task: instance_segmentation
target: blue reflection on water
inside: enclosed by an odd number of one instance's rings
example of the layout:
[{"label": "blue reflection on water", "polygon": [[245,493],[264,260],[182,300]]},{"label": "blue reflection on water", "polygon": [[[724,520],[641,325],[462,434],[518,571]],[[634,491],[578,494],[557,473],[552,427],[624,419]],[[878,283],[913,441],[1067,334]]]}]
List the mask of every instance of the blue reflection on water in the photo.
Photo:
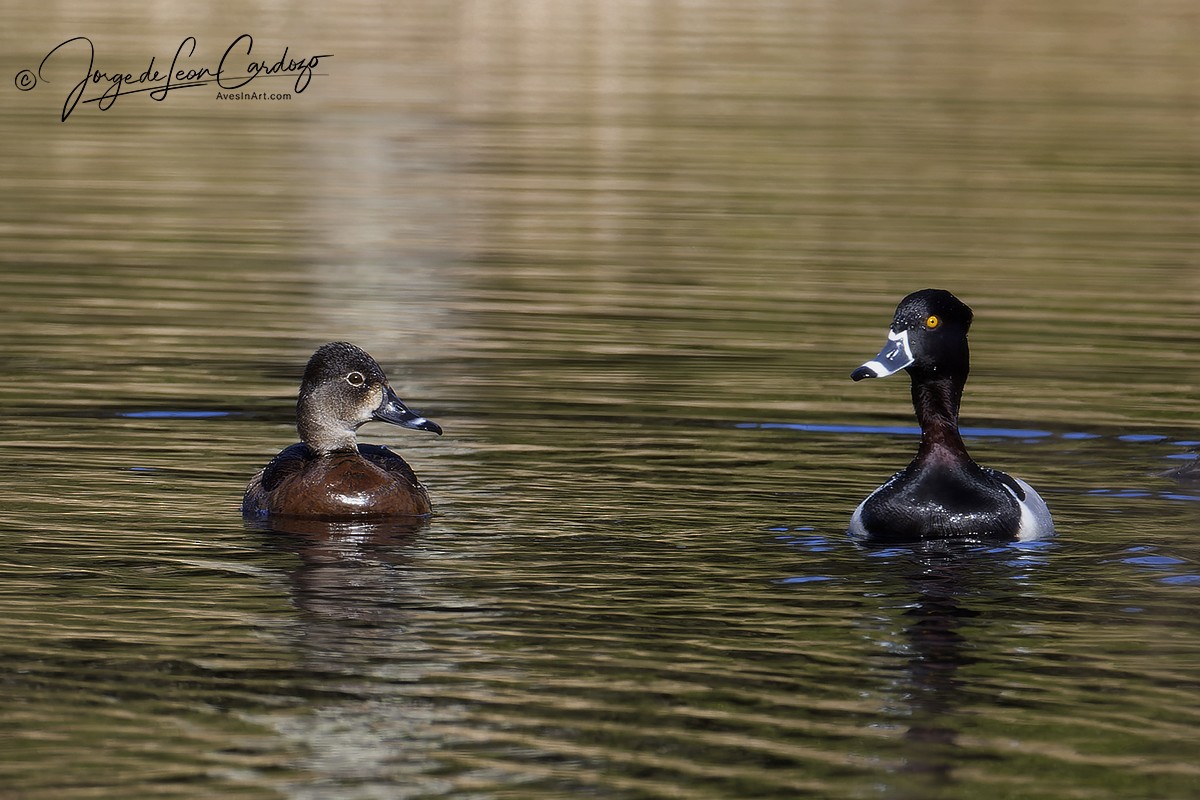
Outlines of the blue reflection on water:
[{"label": "blue reflection on water", "polygon": [[1152,497],[1160,499],[1194,502],[1200,501],[1200,495],[1186,494],[1174,491],[1151,492],[1142,490],[1124,489],[1115,489],[1102,487],[1088,490],[1086,494],[1095,495],[1102,495],[1117,498],[1139,498]]},{"label": "blue reflection on water", "polygon": [[[816,433],[878,434],[887,435],[920,436],[920,427],[913,425],[873,425],[827,424],[790,422],[739,422],[732,426],[739,429],[782,430]],[[964,427],[959,430],[963,436],[969,438],[1001,438],[1020,439],[1029,441],[1054,437],[1075,441],[1102,439],[1105,435],[1082,431],[1074,431],[1057,434],[1047,430],[994,427]],[[1166,442],[1171,438],[1167,435],[1150,433],[1118,434],[1116,440],[1128,443],[1149,443]],[[1169,441],[1172,446],[1183,447],[1200,447],[1200,441],[1180,440]],[[1180,453],[1164,456],[1169,459],[1193,460],[1198,457],[1196,453]]]},{"label": "blue reflection on water", "polygon": [[1013,542],[1006,545],[1006,549],[1021,551],[1026,554],[1033,555],[1041,552],[1060,548],[1059,542],[1053,540],[1048,539],[1044,540],[1021,542]]},{"label": "blue reflection on water", "polygon": [[1162,578],[1160,582],[1169,585],[1185,585],[1187,586],[1200,585],[1200,575],[1176,575]]},{"label": "blue reflection on water", "polygon": [[1123,559],[1125,563],[1133,564],[1142,566],[1159,567],[1169,567],[1184,563],[1187,563],[1180,559],[1168,556],[1155,555],[1149,556],[1141,556]]},{"label": "blue reflection on water", "polygon": [[812,526],[790,527],[782,526],[768,529],[777,532],[797,532],[802,535],[782,535],[775,538],[791,546],[798,547],[812,553],[824,553],[835,549],[838,544],[824,536],[810,532],[815,530]]},{"label": "blue reflection on water", "polygon": [[1137,545],[1126,548],[1125,552],[1139,554],[1120,559],[1122,563],[1145,569],[1149,574],[1172,573],[1158,577],[1158,582],[1166,585],[1179,586],[1191,586],[1200,585],[1200,575],[1180,571],[1180,566],[1193,567],[1192,563],[1181,557],[1156,553],[1154,546]]},{"label": "blue reflection on water", "polygon": [[[778,429],[822,433],[886,434],[897,435],[921,435],[920,427],[914,426],[820,424],[773,422],[744,422],[733,425],[740,429],[754,429],[773,430]],[[961,434],[968,437],[1041,438],[1052,436],[1050,431],[1021,429],[965,427],[960,429]]]}]

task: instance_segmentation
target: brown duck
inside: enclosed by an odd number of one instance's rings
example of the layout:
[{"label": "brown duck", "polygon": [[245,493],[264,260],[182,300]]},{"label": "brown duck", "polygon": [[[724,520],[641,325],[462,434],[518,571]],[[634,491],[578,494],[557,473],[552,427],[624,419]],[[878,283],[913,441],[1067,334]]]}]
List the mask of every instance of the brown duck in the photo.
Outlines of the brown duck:
[{"label": "brown duck", "polygon": [[368,353],[351,343],[335,342],[322,345],[309,360],[301,384],[297,406],[297,428],[302,441],[285,449],[251,479],[243,498],[242,513],[247,518],[286,517],[336,520],[375,517],[422,516],[432,513],[428,493],[406,461],[385,446],[357,444],[356,429],[373,419],[408,428],[442,433],[440,426],[408,409],[392,390],[381,367]]}]

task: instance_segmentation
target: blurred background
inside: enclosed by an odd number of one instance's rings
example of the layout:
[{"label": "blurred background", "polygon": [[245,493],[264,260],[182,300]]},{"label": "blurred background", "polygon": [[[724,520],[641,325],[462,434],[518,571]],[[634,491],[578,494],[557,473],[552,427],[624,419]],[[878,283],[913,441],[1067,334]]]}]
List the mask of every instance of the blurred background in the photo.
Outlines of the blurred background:
[{"label": "blurred background", "polygon": [[[0,541],[0,783],[12,797],[172,796],[321,797],[1083,797],[1188,796],[1196,782],[1200,492],[1157,474],[1193,458],[1200,317],[1200,8],[1191,2],[712,2],[681,0],[276,3],[58,2],[43,7],[0,1]],[[942,559],[908,551],[859,551],[843,535],[850,511],[916,448],[906,380],[851,384],[848,373],[879,350],[897,300],[924,286],[948,288],[974,308],[973,369],[962,413],[973,455],[1030,481],[1050,503],[1061,536],[1053,543]],[[263,531],[243,524],[237,507],[248,477],[294,438],[294,397],[304,363],[316,345],[340,338],[362,345],[382,363],[403,399],[446,428],[442,438],[370,425],[360,435],[402,451],[429,487],[439,514],[423,528]],[[262,78],[242,90],[292,92],[290,100],[219,101],[216,86],[120,97],[107,111],[83,102],[62,122],[62,105],[87,65],[76,56],[56,58],[29,92],[17,85],[60,42],[87,35],[103,72],[165,70],[185,36],[198,40],[190,65],[213,67],[241,33],[253,35],[255,61],[329,53],[302,94],[291,80]]]}]

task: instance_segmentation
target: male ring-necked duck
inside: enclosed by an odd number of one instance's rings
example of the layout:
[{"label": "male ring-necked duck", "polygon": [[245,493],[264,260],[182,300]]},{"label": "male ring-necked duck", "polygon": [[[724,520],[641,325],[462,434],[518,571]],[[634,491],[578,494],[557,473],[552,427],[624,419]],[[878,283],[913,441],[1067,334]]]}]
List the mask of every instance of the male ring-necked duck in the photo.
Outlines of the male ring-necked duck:
[{"label": "male ring-necked duck", "polygon": [[909,542],[927,539],[1006,540],[1030,541],[1053,535],[1054,526],[1047,505],[1029,484],[1002,472],[978,466],[969,455],[958,430],[958,412],[969,369],[968,331],[973,317],[971,309],[946,290],[926,289],[909,295],[898,304],[886,344],[876,358],[862,365],[850,375],[856,381],[873,377],[887,377],[905,368],[911,376],[912,400],[923,436],[915,459],[865,499],[853,513],[849,530],[851,536],[875,542]]},{"label": "male ring-necked duck", "polygon": [[368,421],[377,420],[408,428],[443,433],[439,425],[409,410],[394,393],[378,363],[367,352],[349,343],[335,342],[322,345],[309,360],[303,377],[297,405],[297,426],[302,442],[287,447],[250,480],[243,499],[242,512],[247,517],[275,516],[330,519],[394,516],[422,516],[432,512],[427,492],[405,460],[384,446],[357,444],[356,429]]}]

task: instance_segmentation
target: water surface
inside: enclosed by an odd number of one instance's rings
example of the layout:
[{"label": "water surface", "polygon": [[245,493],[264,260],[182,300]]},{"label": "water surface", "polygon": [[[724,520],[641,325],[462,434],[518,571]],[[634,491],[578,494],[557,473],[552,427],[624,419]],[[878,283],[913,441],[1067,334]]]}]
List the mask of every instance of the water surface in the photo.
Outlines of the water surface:
[{"label": "water surface", "polygon": [[[282,15],[266,6],[198,21],[173,8],[119,2],[105,19],[70,4],[46,12],[8,4],[0,65],[11,77],[68,37],[87,33],[112,65],[139,69],[190,33],[211,50],[249,29],[264,48],[335,54],[305,95],[274,105],[223,104],[200,92],[60,115],[52,87],[8,91],[0,121],[0,333],[0,655],[0,792],[23,798],[146,797],[383,798],[1188,797],[1199,779],[1200,489],[1158,476],[1196,447],[1200,65],[1191,4],[1159,0],[1136,8],[1113,2],[936,7],[686,3],[357,3]],[[980,462],[1021,475],[1049,501],[1060,535],[1049,543],[951,552],[856,548],[843,532],[855,504],[910,457],[916,443],[904,379],[852,384],[849,371],[877,352],[898,298],[925,285],[950,288],[974,308],[973,371],[962,413],[969,447]],[[320,342],[352,339],[381,360],[402,398],[446,428],[444,438],[371,425],[362,438],[401,449],[430,488],[438,513],[428,524],[271,530],[244,524],[236,511],[248,476],[294,438],[293,403],[304,361]]]}]

